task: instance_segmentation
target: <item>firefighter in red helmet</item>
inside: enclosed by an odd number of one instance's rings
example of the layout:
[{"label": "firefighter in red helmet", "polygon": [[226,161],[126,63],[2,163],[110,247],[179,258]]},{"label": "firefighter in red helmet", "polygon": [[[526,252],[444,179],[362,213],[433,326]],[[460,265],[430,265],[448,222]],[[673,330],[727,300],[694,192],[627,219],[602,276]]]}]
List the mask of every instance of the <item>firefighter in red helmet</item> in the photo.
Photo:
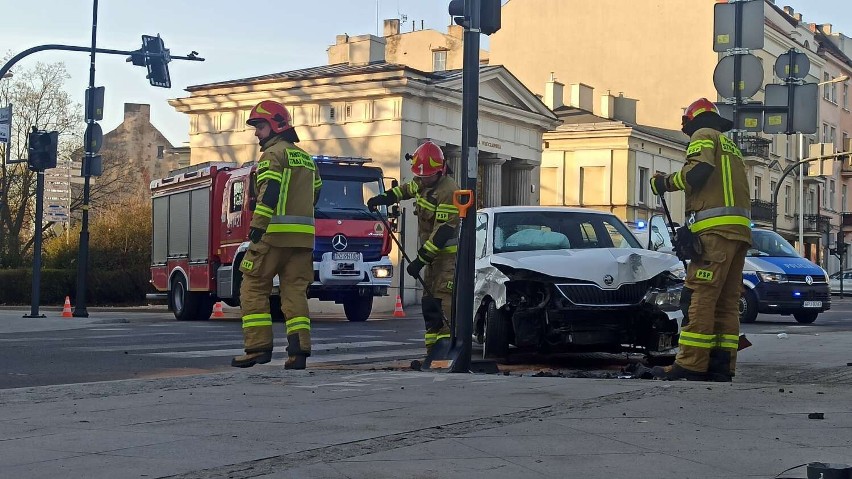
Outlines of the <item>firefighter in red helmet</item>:
[{"label": "firefighter in red helmet", "polygon": [[668,379],[731,381],[734,375],[739,338],[738,303],[740,296],[745,255],[751,244],[751,231],[749,186],[742,155],[737,145],[722,133],[732,129],[732,122],[720,116],[713,102],[703,98],[691,103],[682,118],[682,131],[690,136],[685,165],[681,170],[669,175],[657,175],[651,179],[651,188],[655,195],[668,191],[685,191],[687,225],[677,231],[676,248],[679,257],[690,260],[681,300],[684,317],[679,340],[679,351],[673,366],[655,367],[651,371],[654,377]]},{"label": "firefighter in red helmet", "polygon": [[306,294],[308,286],[313,279],[314,207],[322,182],[312,157],[294,144],[300,140],[293,127],[291,117],[286,108],[278,102],[267,100],[259,103],[251,111],[247,124],[253,126],[260,145],[261,154],[256,171],[257,202],[254,208],[250,228],[250,246],[240,264],[242,275],[240,297],[245,354],[232,359],[232,367],[248,367],[270,361],[273,347],[272,319],[269,298],[275,275],[279,276],[282,311],[284,315],[288,342],[285,369],[304,369],[311,350],[311,325]]},{"label": "firefighter in red helmet", "polygon": [[459,211],[453,204],[453,194],[459,187],[455,180],[447,175],[447,165],[441,148],[431,141],[427,141],[416,149],[411,158],[414,179],[387,192],[369,199],[367,205],[372,211],[381,205],[390,205],[408,199],[415,199],[415,214],[418,219],[418,237],[420,247],[416,258],[407,268],[408,274],[416,278],[425,266],[426,271],[422,278],[427,288],[421,301],[425,325],[425,344],[428,358],[433,351],[449,349],[450,331],[448,321],[451,316],[454,272],[458,244],[457,233],[459,222]]}]

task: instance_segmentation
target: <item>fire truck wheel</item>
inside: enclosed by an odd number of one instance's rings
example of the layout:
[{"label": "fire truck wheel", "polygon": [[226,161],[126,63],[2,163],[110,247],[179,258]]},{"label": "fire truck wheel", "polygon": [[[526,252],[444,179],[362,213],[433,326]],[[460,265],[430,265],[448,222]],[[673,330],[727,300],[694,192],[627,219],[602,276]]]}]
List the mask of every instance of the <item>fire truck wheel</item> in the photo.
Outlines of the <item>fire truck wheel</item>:
[{"label": "fire truck wheel", "polygon": [[[178,321],[186,321],[200,319],[208,319],[212,311],[212,302],[206,294],[188,291],[186,278],[179,274],[172,279],[171,288],[169,294],[169,300],[175,316]],[[207,318],[201,318],[206,310],[207,312]],[[209,312],[207,309],[205,303],[209,303]]]},{"label": "fire truck wheel", "polygon": [[277,295],[269,296],[270,311],[273,321],[283,322],[285,318],[283,312],[281,308],[281,297]]},{"label": "fire truck wheel", "polygon": [[343,302],[345,315],[350,322],[362,322],[368,319],[372,310],[373,304],[373,296],[354,296]]}]

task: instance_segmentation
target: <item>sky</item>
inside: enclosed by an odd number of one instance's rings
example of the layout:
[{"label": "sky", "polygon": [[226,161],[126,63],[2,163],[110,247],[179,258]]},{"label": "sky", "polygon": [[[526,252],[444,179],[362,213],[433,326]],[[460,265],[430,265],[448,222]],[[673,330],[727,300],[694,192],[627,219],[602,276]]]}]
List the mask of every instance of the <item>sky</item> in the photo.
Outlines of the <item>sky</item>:
[{"label": "sky", "polygon": [[[187,86],[327,64],[326,50],[338,34],[381,34],[381,19],[407,17],[402,32],[411,30],[413,20],[419,30],[422,20],[425,27],[445,31],[450,21],[446,0],[272,0],[246,3],[221,0],[99,0],[97,47],[120,50],[135,50],[141,47],[141,34],[161,35],[173,55],[186,55],[194,49],[206,62],[174,61],[170,63],[172,89],[155,88],[148,84],[144,67],[134,67],[119,55],[96,55],[96,85],[106,88],[104,120],[100,122],[106,133],[122,122],[124,102],[151,104],[152,121],[176,147],[188,141],[188,117],[168,106],[167,99],[188,96],[184,90]],[[41,0],[34,2],[19,0],[0,0],[0,56],[44,44],[90,46],[93,0]],[[835,29],[852,37],[852,9],[845,5],[850,0],[776,0],[779,6],[789,5],[803,14],[806,22],[833,23]],[[81,105],[88,85],[89,57],[87,53],[47,51],[31,55],[17,64],[25,68],[39,62],[64,62],[71,76],[65,87]],[[483,47],[488,48],[487,39],[483,36]],[[561,0],[566,2],[591,0]]]}]

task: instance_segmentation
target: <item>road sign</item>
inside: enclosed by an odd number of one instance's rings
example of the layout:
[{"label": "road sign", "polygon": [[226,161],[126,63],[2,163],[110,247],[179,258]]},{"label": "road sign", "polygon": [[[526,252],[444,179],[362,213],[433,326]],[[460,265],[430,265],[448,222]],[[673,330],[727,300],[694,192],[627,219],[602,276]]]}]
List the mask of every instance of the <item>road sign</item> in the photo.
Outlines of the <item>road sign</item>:
[{"label": "road sign", "polygon": [[9,143],[11,134],[11,125],[7,123],[0,123],[0,142],[5,143]]},{"label": "road sign", "polygon": [[[742,36],[739,47],[756,50],[763,49],[764,43],[764,0],[753,0],[736,2],[742,4]],[[717,3],[714,8],[714,31],[713,50],[717,52],[723,52],[727,50],[736,48],[737,44],[736,27],[736,3]]]},{"label": "road sign", "polygon": [[[763,111],[744,111],[740,110],[738,121],[739,125],[735,125],[734,128],[751,132],[761,132],[763,128]],[[733,121],[733,104],[725,103],[716,103],[720,116],[729,120]],[[761,102],[747,103],[745,106],[754,105],[761,105]]]},{"label": "road sign", "polygon": [[762,85],[764,75],[762,63],[757,56],[750,54],[743,55],[730,55],[725,57],[720,60],[715,69],[713,79],[717,92],[724,98],[733,98],[736,96],[734,74],[735,61],[737,56],[742,57],[741,70],[741,75],[739,89],[741,98],[749,98],[756,94],[760,89]]},{"label": "road sign", "polygon": [[86,108],[85,117],[85,121],[98,121],[103,119],[104,99],[105,87],[91,87],[86,89],[85,97],[87,106],[92,101],[92,111],[93,115],[90,119],[88,108]]},{"label": "road sign", "polygon": [[[101,126],[97,123],[90,123],[86,130],[85,134],[85,138],[91,138],[91,143],[90,147],[88,151],[93,153],[97,153],[101,149],[103,142],[103,132]],[[90,134],[90,129],[91,131],[91,137]]]},{"label": "road sign", "polygon": [[[772,84],[766,85],[765,98],[766,107],[777,107],[788,108],[788,112],[766,112],[765,117],[764,132],[768,134],[787,134],[795,132],[806,134],[813,134],[817,132],[817,122],[818,88],[816,83],[807,83],[800,85],[796,84],[784,85],[778,85]],[[789,88],[793,88],[793,104],[789,104]],[[793,117],[791,121],[788,119],[790,108],[793,112]]]},{"label": "road sign", "polygon": [[[809,72],[811,64],[807,55],[803,53],[793,52],[788,51],[777,58],[774,67],[775,74],[778,78],[783,79],[791,78],[800,80],[806,78]],[[793,62],[791,67],[791,57]]]}]

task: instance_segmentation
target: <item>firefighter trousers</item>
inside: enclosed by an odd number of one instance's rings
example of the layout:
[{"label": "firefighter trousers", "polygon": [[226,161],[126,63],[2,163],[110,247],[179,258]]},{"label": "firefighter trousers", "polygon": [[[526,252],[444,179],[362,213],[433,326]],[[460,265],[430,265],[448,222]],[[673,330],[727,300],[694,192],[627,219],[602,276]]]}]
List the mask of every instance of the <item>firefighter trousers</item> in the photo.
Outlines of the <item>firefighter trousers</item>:
[{"label": "firefighter trousers", "polygon": [[688,267],[686,281],[681,299],[681,306],[684,316],[679,342],[679,350],[675,362],[678,366],[694,372],[720,374],[734,376],[739,336],[739,319],[738,306],[742,285],[742,274],[745,256],[750,244],[743,241],[728,239],[718,234],[709,232],[699,235],[703,251],[700,258],[692,260]]},{"label": "firefighter trousers", "polygon": [[422,302],[425,327],[425,344],[428,353],[437,341],[450,338],[450,328],[448,322],[452,314],[452,307],[453,287],[456,253],[439,253],[434,261],[427,267],[423,278],[431,295],[424,295]]},{"label": "firefighter trousers", "polygon": [[273,347],[272,319],[269,300],[275,275],[279,276],[280,283],[281,307],[285,320],[288,343],[288,355],[310,355],[311,343],[309,312],[307,298],[307,289],[313,278],[312,248],[274,247],[262,240],[251,245],[239,267],[243,275],[240,291],[240,297],[245,350],[247,354],[264,351],[271,351]]}]

